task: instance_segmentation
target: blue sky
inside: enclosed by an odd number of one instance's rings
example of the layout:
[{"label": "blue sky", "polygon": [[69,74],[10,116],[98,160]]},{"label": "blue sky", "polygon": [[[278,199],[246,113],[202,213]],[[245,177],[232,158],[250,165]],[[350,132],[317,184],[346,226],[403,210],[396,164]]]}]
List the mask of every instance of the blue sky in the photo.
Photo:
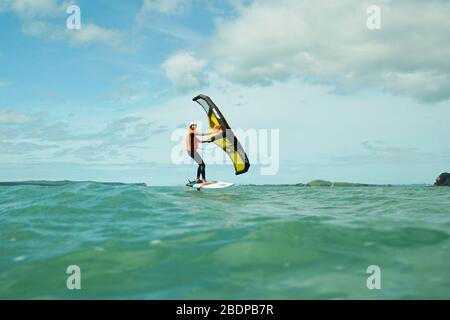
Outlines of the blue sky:
[{"label": "blue sky", "polygon": [[[83,180],[145,182],[151,185],[181,185],[197,171],[194,165],[174,165],[170,155],[176,143],[171,138],[174,131],[193,120],[205,121],[203,110],[190,100],[199,93],[207,94],[219,105],[233,128],[245,130],[279,130],[279,169],[276,175],[261,175],[259,153],[248,154],[253,165],[248,174],[235,178],[231,164],[211,165],[211,146],[206,146],[207,177],[241,183],[295,183],[317,179],[377,183],[431,183],[439,173],[450,170],[450,100],[450,41],[450,21],[446,15],[450,8],[448,1],[375,1],[381,8],[381,30],[368,30],[366,9],[373,1],[343,0],[335,3],[328,1],[150,0],[116,1],[0,0],[0,181],[23,180]],[[66,9],[72,3],[81,8],[82,30],[68,30]]]}]

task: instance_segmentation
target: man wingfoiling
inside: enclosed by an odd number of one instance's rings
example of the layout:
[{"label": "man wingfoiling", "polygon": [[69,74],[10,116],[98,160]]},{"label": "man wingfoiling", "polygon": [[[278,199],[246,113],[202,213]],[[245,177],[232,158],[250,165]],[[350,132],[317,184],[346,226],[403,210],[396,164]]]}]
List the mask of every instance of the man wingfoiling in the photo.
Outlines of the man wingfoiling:
[{"label": "man wingfoiling", "polygon": [[212,139],[203,140],[199,140],[196,136],[209,136],[211,133],[205,133],[196,131],[198,125],[194,122],[189,123],[189,130],[186,136],[186,150],[190,157],[198,164],[197,175],[196,183],[205,183],[206,179],[205,168],[206,166],[201,156],[197,151],[199,143],[209,143],[213,141]]}]

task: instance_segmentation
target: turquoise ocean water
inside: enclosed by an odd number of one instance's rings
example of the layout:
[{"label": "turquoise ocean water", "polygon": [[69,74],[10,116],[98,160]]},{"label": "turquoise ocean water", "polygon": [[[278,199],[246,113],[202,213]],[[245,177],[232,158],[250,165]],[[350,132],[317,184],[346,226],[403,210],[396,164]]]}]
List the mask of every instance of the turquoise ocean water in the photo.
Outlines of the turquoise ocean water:
[{"label": "turquoise ocean water", "polygon": [[[0,186],[0,298],[5,299],[268,299],[450,299],[450,188],[418,187],[345,187],[239,186],[221,191],[195,191],[182,187],[148,187],[136,185],[107,185],[96,183],[69,183],[55,186],[36,186],[22,185]],[[71,291],[66,288],[66,267],[77,264],[81,270],[81,290]],[[377,264],[381,269],[381,290],[368,290],[366,268]]]}]

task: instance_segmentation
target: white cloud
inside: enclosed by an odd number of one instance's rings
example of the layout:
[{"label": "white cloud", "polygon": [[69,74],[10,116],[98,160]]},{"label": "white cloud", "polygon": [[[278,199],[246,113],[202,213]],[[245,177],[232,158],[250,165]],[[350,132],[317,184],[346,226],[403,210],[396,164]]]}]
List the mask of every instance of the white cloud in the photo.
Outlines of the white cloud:
[{"label": "white cloud", "polygon": [[0,111],[0,124],[23,124],[28,123],[34,120],[33,118],[23,114],[9,111]]},{"label": "white cloud", "polygon": [[91,44],[100,44],[124,51],[129,49],[132,47],[124,45],[124,34],[120,31],[105,28],[91,23],[83,25],[80,30],[69,30],[61,28],[56,28],[41,20],[30,20],[25,22],[22,27],[22,32],[27,35],[49,39],[55,41],[67,40],[72,45],[77,46]]},{"label": "white cloud", "polygon": [[[153,27],[155,22],[152,18],[151,14],[160,14],[168,16],[180,15],[186,12],[188,1],[186,0],[144,0],[142,6],[140,10],[136,16],[136,23],[139,28],[143,28],[149,26],[149,25]],[[163,30],[169,30],[171,29],[163,27]],[[182,33],[190,32],[185,30]]]},{"label": "white cloud", "polygon": [[151,86],[147,83],[141,83],[137,82],[133,83],[131,79],[126,80],[127,84],[115,91],[109,93],[104,97],[106,101],[114,102],[129,103],[140,101],[144,100],[149,94],[151,90]]},{"label": "white cloud", "polygon": [[185,0],[144,0],[141,10],[141,13],[155,12],[169,15],[173,15],[182,13],[186,9],[187,1]]},{"label": "white cloud", "polygon": [[12,11],[24,17],[41,16],[50,15],[62,11],[56,0],[11,0],[3,2],[0,6],[0,10],[7,10]]},{"label": "white cloud", "polygon": [[67,31],[68,38],[71,43],[75,45],[80,45],[93,43],[97,43],[106,45],[111,47],[120,48],[122,44],[123,38],[123,34],[120,32],[115,30],[107,29],[91,23],[82,26],[80,30]]},{"label": "white cloud", "polygon": [[381,87],[393,93],[407,95],[426,102],[437,102],[450,99],[449,80],[450,66],[447,62],[450,55],[450,43],[448,39],[450,24],[447,14],[450,10],[450,1],[426,1],[377,1],[381,7],[382,29],[377,31],[369,31],[366,26],[366,9],[373,1],[342,0],[338,2],[325,0],[311,1],[284,0],[279,1],[254,1],[248,5],[236,6],[238,16],[227,20],[217,20],[217,34],[200,52],[221,75],[237,83],[249,85],[260,84],[270,84],[276,81],[284,81],[294,77],[334,85],[337,90],[346,90],[360,86]]},{"label": "white cloud", "polygon": [[437,71],[417,71],[415,72],[397,72],[387,73],[384,79],[386,89],[393,93],[407,95],[414,91],[416,97],[421,101],[430,102],[439,101],[441,97],[447,96],[450,91],[450,83],[449,74],[442,73]]},{"label": "white cloud", "polygon": [[88,129],[82,130],[73,123],[61,122],[50,122],[41,115],[28,116],[20,113],[5,111],[0,113],[0,148],[3,156],[7,153],[8,157],[1,157],[0,163],[9,162],[18,159],[25,162],[31,159],[38,161],[74,161],[75,163],[96,162],[110,163],[118,162],[131,164],[148,160],[142,154],[143,149],[152,149],[157,141],[161,140],[161,136],[167,133],[168,129],[166,125],[147,120],[140,117],[128,115],[124,117],[108,121],[101,125],[93,125]]},{"label": "white cloud", "polygon": [[24,34],[35,37],[46,37],[52,40],[59,40],[63,38],[63,33],[60,29],[56,29],[52,30],[50,26],[45,22],[41,20],[27,20],[23,22],[21,30]]},{"label": "white cloud", "polygon": [[87,44],[100,44],[124,51],[130,50],[130,46],[125,46],[123,42],[125,38],[123,33],[116,30],[104,28],[95,24],[91,23],[82,24],[81,30],[69,30],[64,27],[54,25],[46,19],[56,14],[60,14],[63,18],[66,15],[65,10],[70,2],[65,2],[59,3],[55,0],[11,0],[0,5],[0,10],[7,10],[15,13],[22,17],[22,32],[27,35],[35,37],[45,38],[55,41],[61,41],[65,40],[75,46]]},{"label": "white cloud", "polygon": [[190,52],[178,52],[167,59],[162,66],[168,78],[178,90],[183,90],[194,89],[200,87],[206,83],[205,75],[203,71],[207,64],[207,62],[197,58]]}]

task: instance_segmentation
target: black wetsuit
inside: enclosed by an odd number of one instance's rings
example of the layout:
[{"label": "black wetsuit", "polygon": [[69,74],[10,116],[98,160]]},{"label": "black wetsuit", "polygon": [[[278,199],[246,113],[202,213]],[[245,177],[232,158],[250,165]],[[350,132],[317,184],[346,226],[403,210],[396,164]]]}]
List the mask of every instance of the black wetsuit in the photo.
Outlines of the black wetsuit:
[{"label": "black wetsuit", "polygon": [[199,165],[197,171],[197,179],[200,179],[200,175],[203,180],[206,180],[205,168],[206,166],[203,160],[196,150],[194,150],[194,143],[195,135],[194,133],[190,133],[190,150],[188,150],[188,152],[191,158]]}]

